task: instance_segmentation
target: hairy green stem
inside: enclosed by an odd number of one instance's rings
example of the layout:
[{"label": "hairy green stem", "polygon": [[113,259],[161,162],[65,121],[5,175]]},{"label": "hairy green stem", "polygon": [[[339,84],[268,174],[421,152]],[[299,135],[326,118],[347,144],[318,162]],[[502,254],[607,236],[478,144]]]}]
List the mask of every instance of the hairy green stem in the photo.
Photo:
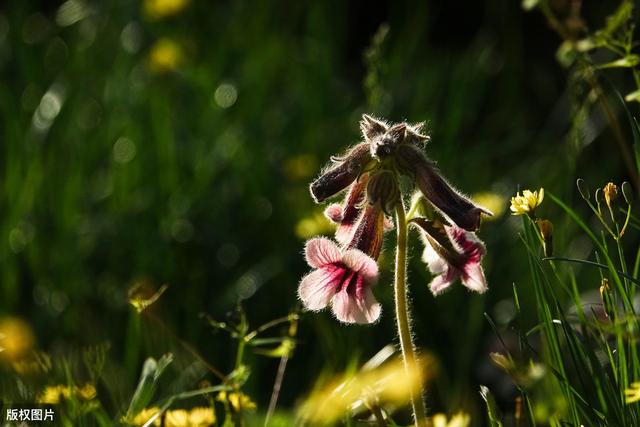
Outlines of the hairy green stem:
[{"label": "hairy green stem", "polygon": [[[408,375],[414,375],[419,372],[417,360],[411,333],[410,320],[407,296],[406,270],[407,266],[407,224],[404,205],[401,200],[396,206],[396,222],[397,234],[395,275],[394,284],[395,304],[398,332],[405,370]],[[418,427],[426,427],[426,411],[422,395],[422,379],[420,374],[420,386],[418,392],[412,391],[411,398],[415,424]]]}]

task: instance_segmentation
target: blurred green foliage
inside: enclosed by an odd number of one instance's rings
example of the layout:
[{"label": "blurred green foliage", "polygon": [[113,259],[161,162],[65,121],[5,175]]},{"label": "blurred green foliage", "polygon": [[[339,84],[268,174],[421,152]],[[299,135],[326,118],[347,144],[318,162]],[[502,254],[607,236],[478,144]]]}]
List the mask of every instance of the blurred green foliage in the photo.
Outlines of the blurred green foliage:
[{"label": "blurred green foliage", "polygon": [[[579,198],[573,183],[582,176],[595,187],[609,181],[633,180],[607,116],[593,102],[588,84],[557,62],[554,54],[563,41],[548,28],[543,14],[524,12],[518,2],[503,0],[457,4],[403,1],[373,5],[366,2],[192,1],[164,15],[138,2],[69,2],[12,1],[1,6],[0,23],[0,315],[23,318],[33,329],[37,348],[55,357],[47,383],[65,382],[71,375],[92,380],[80,361],[83,350],[108,343],[103,378],[97,387],[111,413],[126,411],[145,357],[172,352],[177,357],[167,371],[191,373],[174,387],[193,390],[208,371],[189,348],[224,373],[233,370],[236,354],[230,337],[213,331],[201,312],[221,321],[242,302],[251,325],[259,325],[297,309],[296,287],[306,268],[301,252],[306,231],[300,222],[316,217],[323,207],[314,206],[306,187],[328,158],[359,139],[357,123],[363,111],[394,120],[426,121],[432,140],[426,149],[448,178],[467,193],[489,192],[502,198],[504,206],[517,189],[544,187],[571,203]],[[512,283],[521,282],[520,305],[534,305],[534,294],[526,289],[528,267],[516,234],[520,223],[506,215],[484,225],[480,233],[488,248],[485,265],[491,291],[485,296],[469,295],[461,286],[436,300],[427,291],[428,275],[415,248],[410,273],[417,343],[439,358],[441,369],[427,399],[430,409],[480,411],[479,383],[493,383],[499,403],[509,402],[515,387],[499,377],[487,354],[498,344],[482,313],[487,312],[505,327],[513,317]],[[382,322],[369,327],[340,326],[327,314],[303,314],[295,353],[285,374],[280,403],[286,409],[311,388],[317,372],[342,370],[355,360],[366,360],[394,338],[390,259],[382,259],[383,278],[375,291],[384,306]],[[245,389],[263,409],[268,403],[278,362],[248,353],[251,374]],[[629,76],[613,68],[600,75],[626,144],[632,143],[626,115],[614,96],[611,83],[624,95],[635,88]],[[560,210],[552,208],[556,245],[585,255],[591,249]],[[170,286],[152,307],[152,315],[142,317],[128,305],[128,290],[134,285],[157,289],[166,282]],[[584,20],[598,29],[616,5],[585,3]],[[4,401],[27,396],[8,380],[1,382]],[[599,283],[583,282],[580,290],[596,289]]]}]

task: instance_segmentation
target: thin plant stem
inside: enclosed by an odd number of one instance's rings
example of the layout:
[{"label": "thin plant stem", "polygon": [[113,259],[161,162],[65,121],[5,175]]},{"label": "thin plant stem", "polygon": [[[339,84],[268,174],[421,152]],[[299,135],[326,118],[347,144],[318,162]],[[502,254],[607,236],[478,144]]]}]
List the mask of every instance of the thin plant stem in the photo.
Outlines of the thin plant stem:
[{"label": "thin plant stem", "polygon": [[[397,231],[395,275],[394,284],[395,306],[399,339],[403,358],[404,367],[408,375],[414,375],[418,370],[418,366],[414,346],[412,339],[407,294],[406,272],[407,266],[407,225],[404,204],[400,200],[396,205],[396,225]],[[418,427],[426,427],[426,410],[424,402],[422,398],[422,379],[420,379],[420,388],[418,393],[412,390],[411,397],[415,425]]]},{"label": "thin plant stem", "polygon": [[275,411],[286,368],[288,361],[289,357],[290,356],[286,355],[281,357],[272,392],[266,416],[265,415],[264,427],[268,427],[269,422]]}]

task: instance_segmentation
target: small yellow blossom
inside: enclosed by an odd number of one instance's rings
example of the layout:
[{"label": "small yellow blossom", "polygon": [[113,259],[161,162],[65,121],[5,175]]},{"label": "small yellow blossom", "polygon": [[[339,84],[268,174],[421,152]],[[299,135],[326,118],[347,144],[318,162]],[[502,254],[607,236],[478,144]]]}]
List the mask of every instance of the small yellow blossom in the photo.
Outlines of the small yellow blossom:
[{"label": "small yellow blossom", "polygon": [[471,420],[469,415],[463,412],[459,412],[447,420],[447,415],[440,413],[434,415],[431,419],[430,427],[468,427]]},{"label": "small yellow blossom", "polygon": [[72,387],[62,385],[48,386],[40,393],[36,399],[37,403],[48,404],[57,404],[72,397],[76,397],[82,400],[88,401],[96,397],[97,393],[95,387],[89,383],[81,387],[74,386]]},{"label": "small yellow blossom", "polygon": [[[144,425],[161,410],[157,407],[152,407],[150,408],[146,408],[141,411],[133,417],[129,419],[122,419],[122,423],[123,422],[129,425],[138,426],[142,426]],[[161,417],[157,417],[154,421],[152,425],[155,426],[161,426]]]},{"label": "small yellow blossom", "polygon": [[606,184],[606,185],[603,189],[604,196],[607,206],[611,207],[613,203],[617,199],[619,195],[619,191],[617,186],[614,183],[610,182]]},{"label": "small yellow blossom", "polygon": [[96,397],[97,396],[97,392],[95,388],[92,384],[87,384],[82,387],[80,387],[76,388],[76,389],[78,396],[85,400],[90,400]]},{"label": "small yellow blossom", "polygon": [[58,385],[56,386],[52,386],[46,387],[42,393],[36,399],[38,403],[47,404],[58,404],[62,400],[68,399],[71,395],[71,389],[66,386]]},{"label": "small yellow blossom", "polygon": [[21,360],[31,351],[35,344],[35,338],[31,328],[26,322],[16,317],[5,317],[0,322],[0,361],[15,362]]},{"label": "small yellow blossom", "polygon": [[230,403],[233,408],[236,412],[243,410],[252,410],[257,408],[256,404],[252,401],[250,397],[245,394],[241,392],[230,392],[222,391],[218,393],[217,400],[222,402],[226,402]]},{"label": "small yellow blossom", "polygon": [[532,214],[536,207],[540,205],[544,198],[544,190],[545,189],[541,188],[537,191],[524,190],[521,196],[518,192],[516,196],[511,198],[511,204],[510,209],[513,215]]},{"label": "small yellow blossom", "polygon": [[[180,409],[171,410],[166,412],[164,420],[164,425],[167,427],[205,427],[213,425],[216,422],[215,413],[212,408],[201,407],[197,407],[190,410]],[[160,417],[158,417],[157,421],[160,426]]]},{"label": "small yellow blossom", "polygon": [[208,407],[197,407],[190,410],[189,416],[190,427],[202,427],[209,426],[214,424],[216,420],[215,413],[212,408]]},{"label": "small yellow blossom", "polygon": [[175,410],[167,411],[165,418],[165,427],[189,427],[189,415],[187,411],[183,409],[177,409]]},{"label": "small yellow blossom", "polygon": [[640,401],[640,382],[633,382],[630,386],[630,388],[629,388],[624,391],[625,397],[625,402],[628,404],[634,403]]},{"label": "small yellow blossom", "polygon": [[166,38],[162,38],[153,45],[149,53],[148,64],[149,67],[152,72],[161,73],[173,71],[177,69],[181,64],[183,60],[183,53],[178,43],[173,40]]},{"label": "small yellow blossom", "polygon": [[174,15],[186,8],[190,2],[189,0],[144,0],[144,10],[147,16],[152,19],[159,19]]}]

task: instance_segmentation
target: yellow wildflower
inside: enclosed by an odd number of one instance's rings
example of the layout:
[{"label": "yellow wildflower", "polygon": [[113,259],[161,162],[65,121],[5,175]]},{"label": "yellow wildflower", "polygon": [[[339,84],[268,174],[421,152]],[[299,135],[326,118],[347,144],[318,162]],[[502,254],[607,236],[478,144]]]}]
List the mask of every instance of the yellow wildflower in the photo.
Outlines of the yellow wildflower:
[{"label": "yellow wildflower", "polygon": [[74,386],[72,387],[61,385],[47,386],[38,396],[36,400],[38,403],[47,404],[58,404],[60,401],[68,399],[72,397],[76,397],[82,400],[90,400],[96,397],[97,393],[95,387],[89,383],[81,387]]},{"label": "yellow wildflower", "polygon": [[165,427],[189,427],[189,416],[187,411],[183,409],[177,409],[175,410],[167,411],[165,418]]},{"label": "yellow wildflower", "polygon": [[62,400],[68,399],[71,395],[71,390],[69,387],[61,385],[57,385],[55,386],[50,386],[46,387],[40,395],[36,399],[37,403],[48,404],[52,405],[57,404]]},{"label": "yellow wildflower", "polygon": [[434,415],[431,420],[430,427],[468,427],[470,423],[470,417],[467,413],[459,412],[448,420],[447,419],[447,415],[439,413]]},{"label": "yellow wildflower", "polygon": [[256,409],[256,404],[252,401],[250,397],[245,394],[241,392],[230,392],[222,391],[218,393],[217,400],[222,402],[226,402],[230,403],[233,408],[236,412],[243,410],[251,410]]},{"label": "yellow wildflower", "polygon": [[35,339],[31,327],[24,321],[16,317],[7,317],[0,320],[0,361],[15,362],[23,359],[31,350],[35,344]]},{"label": "yellow wildflower", "polygon": [[[137,426],[142,426],[144,425],[161,410],[157,407],[152,407],[150,408],[146,408],[141,411],[133,417],[129,419],[123,419],[122,421],[127,424]],[[161,418],[159,415],[154,421],[152,425],[155,426],[161,426]]]},{"label": "yellow wildflower", "polygon": [[144,10],[147,16],[152,19],[159,19],[177,14],[185,8],[189,4],[189,0],[144,0]]},{"label": "yellow wildflower", "polygon": [[606,185],[603,189],[604,196],[607,206],[611,207],[613,202],[617,199],[619,195],[619,191],[617,186],[614,183],[610,182],[606,184]]},{"label": "yellow wildflower", "polygon": [[174,71],[179,67],[183,59],[182,51],[178,43],[173,40],[166,38],[162,38],[153,45],[150,51],[148,61],[148,66],[152,72],[160,73]]},{"label": "yellow wildflower", "polygon": [[215,413],[212,408],[208,407],[197,407],[190,410],[189,416],[190,427],[202,427],[209,426],[214,424],[216,420]]},{"label": "yellow wildflower", "polygon": [[87,384],[82,387],[80,387],[76,388],[77,395],[80,397],[85,400],[90,400],[96,397],[97,396],[97,392],[95,388],[92,384]]},{"label": "yellow wildflower", "polygon": [[537,191],[524,190],[521,196],[518,192],[516,196],[511,198],[511,204],[510,209],[513,215],[532,214],[536,207],[540,205],[544,198],[544,190],[545,189],[541,188]]},{"label": "yellow wildflower", "polygon": [[630,388],[628,388],[624,391],[625,397],[625,402],[628,404],[634,403],[640,401],[640,382],[633,382],[630,386]]}]

